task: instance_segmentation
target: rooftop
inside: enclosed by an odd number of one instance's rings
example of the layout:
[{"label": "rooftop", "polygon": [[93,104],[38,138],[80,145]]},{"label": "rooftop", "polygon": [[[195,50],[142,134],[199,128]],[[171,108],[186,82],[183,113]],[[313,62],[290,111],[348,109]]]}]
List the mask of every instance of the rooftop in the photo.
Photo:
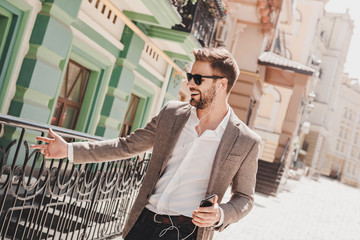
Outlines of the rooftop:
[{"label": "rooftop", "polygon": [[272,52],[264,52],[259,56],[258,60],[258,64],[266,66],[270,66],[274,67],[293,71],[299,73],[307,75],[313,75],[314,72],[315,74],[315,70],[309,67],[292,60],[286,58]]}]

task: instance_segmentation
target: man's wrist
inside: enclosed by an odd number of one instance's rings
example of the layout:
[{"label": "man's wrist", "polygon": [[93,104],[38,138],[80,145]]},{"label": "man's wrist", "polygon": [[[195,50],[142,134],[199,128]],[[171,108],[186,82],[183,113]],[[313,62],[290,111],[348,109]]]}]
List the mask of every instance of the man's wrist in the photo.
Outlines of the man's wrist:
[{"label": "man's wrist", "polygon": [[219,221],[216,223],[215,224],[213,227],[215,228],[219,227],[223,224],[224,220],[224,213],[222,208],[220,207],[219,206],[220,217]]}]

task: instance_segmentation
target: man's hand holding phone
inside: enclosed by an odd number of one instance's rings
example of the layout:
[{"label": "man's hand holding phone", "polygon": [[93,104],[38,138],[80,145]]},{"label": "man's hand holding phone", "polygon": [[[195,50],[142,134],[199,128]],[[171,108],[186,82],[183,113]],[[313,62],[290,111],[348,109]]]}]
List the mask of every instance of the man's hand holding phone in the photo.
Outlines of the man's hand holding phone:
[{"label": "man's hand holding phone", "polygon": [[221,218],[221,212],[218,205],[217,200],[218,202],[218,196],[214,194],[207,198],[201,201],[200,205],[197,209],[193,211],[193,218],[192,222],[197,226],[202,227],[209,227],[217,225]]}]

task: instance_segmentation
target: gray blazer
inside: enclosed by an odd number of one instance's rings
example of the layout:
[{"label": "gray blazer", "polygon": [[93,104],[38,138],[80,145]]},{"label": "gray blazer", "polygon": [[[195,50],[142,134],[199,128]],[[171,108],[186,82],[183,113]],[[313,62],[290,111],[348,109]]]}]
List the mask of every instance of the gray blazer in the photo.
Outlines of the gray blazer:
[{"label": "gray blazer", "polygon": [[[160,176],[164,170],[170,157],[176,142],[184,126],[190,115],[190,104],[175,101],[171,101],[142,129],[138,129],[125,138],[120,138],[97,142],[78,143],[74,143],[73,147],[74,151],[74,164],[102,162],[128,158],[132,157],[149,149],[153,148],[153,152],[151,158],[143,184],[135,201],[124,229],[123,236],[127,235],[147,203],[150,196]],[[230,202],[219,204],[224,212],[224,224],[216,230],[222,231],[230,224],[236,222],[246,215],[252,208],[253,202],[257,168],[257,161],[259,146],[261,140],[259,136],[251,130],[241,121],[236,116],[231,110],[230,118],[216,153],[205,198],[212,194],[217,194],[220,203],[225,192],[231,183],[232,195]],[[210,228],[198,228],[197,240],[212,239],[214,229]]]}]

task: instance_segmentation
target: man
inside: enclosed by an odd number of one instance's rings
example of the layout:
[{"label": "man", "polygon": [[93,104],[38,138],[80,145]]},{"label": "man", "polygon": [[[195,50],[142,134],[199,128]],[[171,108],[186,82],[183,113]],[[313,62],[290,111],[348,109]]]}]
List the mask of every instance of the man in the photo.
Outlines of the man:
[{"label": "man", "polygon": [[[221,231],[230,224],[236,222],[247,214],[252,209],[257,167],[257,159],[260,137],[248,128],[235,115],[227,103],[227,97],[239,74],[239,69],[234,59],[226,49],[198,49],[193,51],[195,59],[191,72],[187,74],[189,89],[191,93],[190,104],[172,101],[167,104],[143,129],[139,129],[127,137],[98,142],[68,144],[60,137],[50,130],[53,139],[38,137],[38,140],[45,141],[48,145],[36,145],[31,147],[39,149],[48,158],[62,158],[67,157],[76,164],[109,161],[132,157],[153,147],[153,152],[143,184],[131,211],[123,233],[125,240],[171,239],[212,239],[214,229]],[[212,206],[206,207],[199,207],[200,200],[212,194],[216,194]],[[220,204],[225,192],[230,184],[232,185],[232,197],[229,202]]]}]

